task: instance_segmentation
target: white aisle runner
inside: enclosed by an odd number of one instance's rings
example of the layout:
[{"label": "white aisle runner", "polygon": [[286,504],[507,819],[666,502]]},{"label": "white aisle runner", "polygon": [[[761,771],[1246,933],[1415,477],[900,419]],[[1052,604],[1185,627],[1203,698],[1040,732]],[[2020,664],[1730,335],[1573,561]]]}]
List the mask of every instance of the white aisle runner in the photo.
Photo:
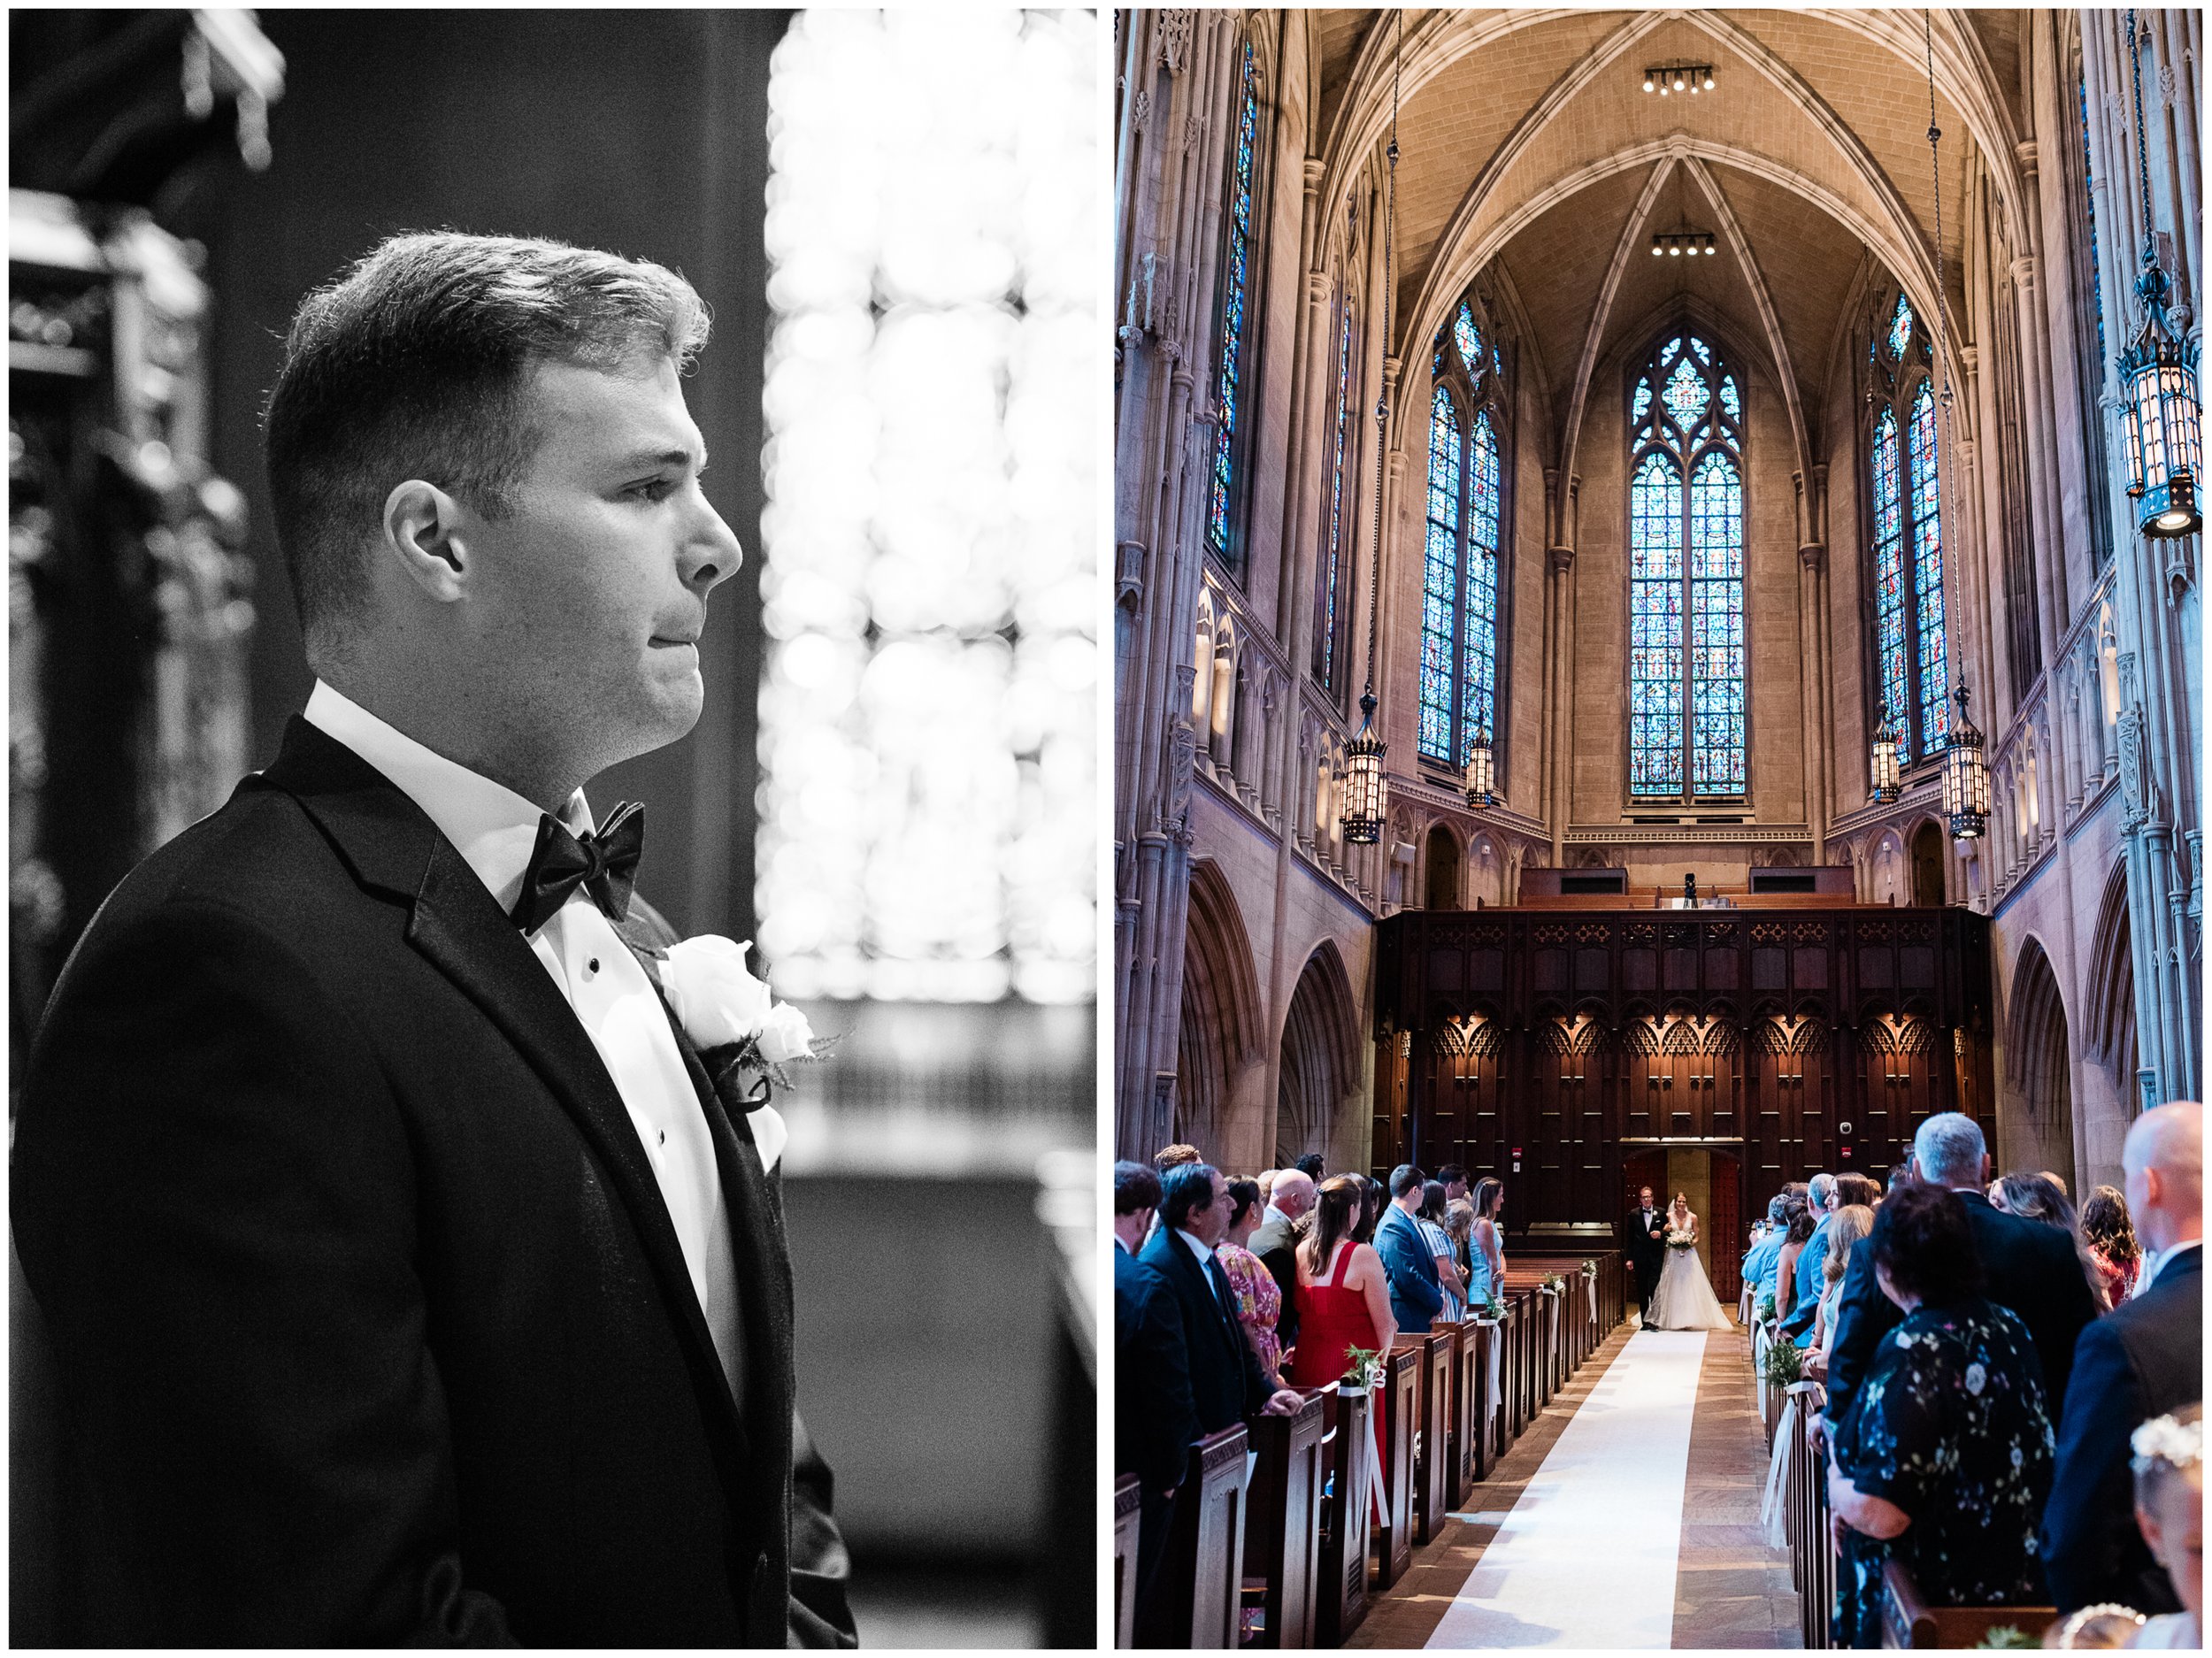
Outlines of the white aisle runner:
[{"label": "white aisle runner", "polygon": [[1680,1533],[1692,1422],[1706,1333],[1642,1331],[1633,1335],[1565,1427],[1426,1644],[1429,1648],[1507,1647],[1667,1648],[1671,1643]]}]

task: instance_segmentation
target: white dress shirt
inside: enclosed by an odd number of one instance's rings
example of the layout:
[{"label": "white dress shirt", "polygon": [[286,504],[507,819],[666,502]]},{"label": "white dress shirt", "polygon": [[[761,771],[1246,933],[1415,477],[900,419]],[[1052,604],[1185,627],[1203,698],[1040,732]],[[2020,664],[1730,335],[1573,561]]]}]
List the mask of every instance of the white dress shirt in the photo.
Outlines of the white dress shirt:
[{"label": "white dress shirt", "polygon": [[[726,1375],[741,1397],[733,1250],[710,1131],[659,998],[636,958],[582,887],[526,941],[591,1039],[617,1088],[656,1177]],[[541,809],[511,790],[442,756],[319,680],[303,714],[305,719],[351,750],[414,801],[456,848],[503,913],[514,905],[535,843]],[[588,833],[596,826],[580,788],[558,814],[572,833]]]}]

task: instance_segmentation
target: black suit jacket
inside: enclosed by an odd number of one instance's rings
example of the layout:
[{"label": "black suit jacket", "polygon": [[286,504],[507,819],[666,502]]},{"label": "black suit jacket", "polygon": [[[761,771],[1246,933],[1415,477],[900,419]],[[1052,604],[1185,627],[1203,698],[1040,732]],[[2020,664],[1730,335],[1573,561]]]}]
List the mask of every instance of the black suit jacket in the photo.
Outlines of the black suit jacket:
[{"label": "black suit jacket", "polygon": [[1117,1342],[1115,1471],[1137,1473],[1146,1490],[1156,1495],[1182,1483],[1190,1446],[1200,1435],[1191,1393],[1188,1355],[1180,1305],[1159,1272],[1117,1245],[1114,1249]]},{"label": "black suit jacket", "polygon": [[1295,1250],[1299,1239],[1294,1224],[1271,1214],[1255,1229],[1246,1247],[1265,1266],[1281,1293],[1281,1303],[1275,1331],[1282,1347],[1286,1349],[1295,1343],[1297,1324]]},{"label": "black suit jacket", "polygon": [[[849,1644],[843,1548],[829,1515],[830,1479],[794,1413],[791,1285],[776,1183],[764,1173],[743,1111],[721,1100],[677,1030],[715,1141],[742,1297],[743,1401],[726,1381],[654,1176],[612,1079],[556,985],[451,844],[410,799],[342,745],[296,718],[275,764],[132,872],[101,909],[56,986],[23,1088],[12,1169],[12,1224],[23,1269],[52,1334],[64,1410],[58,1554],[66,1640],[99,1645],[527,1644],[589,1646]],[[668,933],[641,906],[626,932],[641,943]]]},{"label": "black suit jacket", "polygon": [[[2061,1420],[2078,1334],[2096,1316],[2096,1306],[2070,1235],[2060,1229],[1997,1211],[1979,1192],[1959,1192],[1985,1271],[1986,1298],[2020,1316],[2032,1339],[2042,1370],[2047,1409],[2055,1425]],[[1902,1321],[1902,1315],[1882,1292],[1874,1275],[1871,1251],[1855,1247],[1839,1300],[1829,1362],[1827,1420],[1839,1425],[1853,1406],[1876,1343]]]},{"label": "black suit jacket", "polygon": [[2141,1422],[2202,1399],[2203,1254],[2200,1247],[2176,1256],[2162,1268],[2150,1290],[2086,1325],[2078,1338],[2059,1440],[2056,1468],[2042,1529],[2043,1556],[2049,1585],[2062,1612],[2109,1600],[2150,1614],[2180,1609],[2167,1574],[2152,1557],[2133,1519],[2130,1437]]},{"label": "black suit jacket", "polygon": [[1667,1224],[1665,1209],[1654,1209],[1649,1223],[1645,1222],[1640,1208],[1628,1212],[1622,1224],[1624,1246],[1636,1271],[1640,1292],[1647,1291],[1655,1284],[1664,1254],[1664,1242],[1649,1237],[1649,1228],[1655,1225],[1663,1232]]},{"label": "black suit jacket", "polygon": [[1271,1394],[1257,1360],[1240,1325],[1224,1313],[1205,1270],[1188,1245],[1164,1224],[1146,1244],[1140,1258],[1165,1281],[1181,1312],[1187,1347],[1192,1398],[1201,1437],[1236,1425],[1261,1410]]}]

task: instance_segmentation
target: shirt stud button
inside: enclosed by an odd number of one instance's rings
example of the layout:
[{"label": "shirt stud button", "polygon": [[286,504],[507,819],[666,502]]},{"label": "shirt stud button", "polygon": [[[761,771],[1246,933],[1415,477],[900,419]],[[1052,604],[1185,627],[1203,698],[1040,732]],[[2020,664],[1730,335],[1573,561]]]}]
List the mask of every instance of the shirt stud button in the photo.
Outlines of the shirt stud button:
[{"label": "shirt stud button", "polygon": [[665,1129],[657,1130],[658,1144],[664,1146],[667,1136]]},{"label": "shirt stud button", "polygon": [[588,959],[587,964],[587,972],[595,973],[599,972],[600,965],[598,958],[595,956]]}]

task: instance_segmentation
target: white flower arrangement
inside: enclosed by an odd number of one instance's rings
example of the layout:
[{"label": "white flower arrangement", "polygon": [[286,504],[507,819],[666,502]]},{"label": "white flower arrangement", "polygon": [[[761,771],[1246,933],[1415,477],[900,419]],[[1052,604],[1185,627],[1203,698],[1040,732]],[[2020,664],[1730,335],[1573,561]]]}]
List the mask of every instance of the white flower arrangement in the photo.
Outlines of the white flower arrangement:
[{"label": "white flower arrangement", "polygon": [[2162,1462],[2177,1469],[2200,1464],[2202,1451],[2202,1420],[2185,1424],[2169,1413],[2149,1420],[2136,1427],[2131,1437],[2133,1471],[2145,1473],[2154,1462]]},{"label": "white flower arrangement", "polygon": [[791,1086],[787,1067],[826,1058],[835,1039],[817,1038],[803,1011],[774,999],[766,982],[750,973],[744,963],[752,943],[707,933],[681,940],[654,955],[662,992],[718,1086],[734,1069],[755,1071],[759,1080],[744,1097],[753,1109],[765,1108],[772,1087]]},{"label": "white flower arrangement", "polygon": [[1667,1248],[1674,1250],[1688,1250],[1694,1248],[1695,1241],[1694,1234],[1686,1228],[1671,1228],[1666,1232],[1663,1241]]}]

